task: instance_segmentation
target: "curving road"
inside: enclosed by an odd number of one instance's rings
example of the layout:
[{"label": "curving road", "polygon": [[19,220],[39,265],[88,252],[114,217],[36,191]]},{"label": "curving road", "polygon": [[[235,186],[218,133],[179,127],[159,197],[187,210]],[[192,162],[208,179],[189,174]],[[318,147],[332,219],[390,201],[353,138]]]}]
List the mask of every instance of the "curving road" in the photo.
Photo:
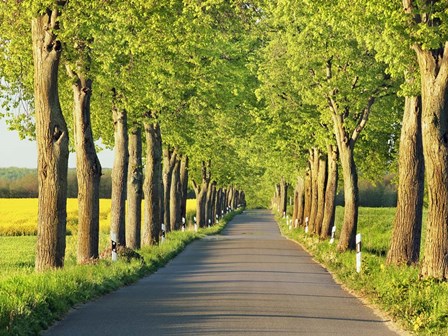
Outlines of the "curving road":
[{"label": "curving road", "polygon": [[72,310],[66,317],[43,334],[48,335],[272,335],[397,335],[387,327],[387,321],[376,315],[360,301],[341,289],[326,270],[312,260],[310,256],[294,243],[283,238],[272,216],[266,211],[247,211],[234,219],[220,235],[194,242],[164,268],[132,285]]}]

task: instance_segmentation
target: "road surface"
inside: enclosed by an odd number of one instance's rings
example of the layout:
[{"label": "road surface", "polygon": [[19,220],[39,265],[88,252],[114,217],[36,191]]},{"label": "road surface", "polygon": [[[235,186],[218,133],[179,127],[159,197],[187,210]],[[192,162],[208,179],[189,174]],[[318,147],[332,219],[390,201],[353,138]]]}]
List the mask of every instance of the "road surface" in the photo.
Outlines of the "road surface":
[{"label": "road surface", "polygon": [[266,211],[247,211],[233,220],[220,235],[213,236],[194,242],[164,268],[132,285],[72,310],[66,317],[43,334],[48,335],[252,335],[397,335],[386,326],[388,321],[376,315],[360,301],[343,290],[333,280],[328,272],[312,260],[310,256],[296,244],[283,238],[271,214]]}]

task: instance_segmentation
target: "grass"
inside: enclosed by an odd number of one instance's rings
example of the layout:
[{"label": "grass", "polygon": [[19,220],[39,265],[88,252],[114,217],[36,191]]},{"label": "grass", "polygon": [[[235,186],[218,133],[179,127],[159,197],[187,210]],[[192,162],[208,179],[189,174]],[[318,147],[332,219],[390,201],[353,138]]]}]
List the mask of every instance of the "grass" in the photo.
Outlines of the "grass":
[{"label": "grass", "polygon": [[[183,250],[186,245],[192,241],[210,234],[215,234],[221,231],[225,225],[238,211],[225,216],[217,225],[195,232],[191,229],[184,232],[171,232],[167,234],[165,242],[157,246],[145,247],[138,251],[144,260],[133,259],[129,263],[123,259],[113,263],[109,260],[101,260],[96,263],[85,265],[76,265],[76,235],[67,236],[66,264],[64,269],[38,273],[34,273],[34,256],[36,236],[0,236],[0,243],[2,250],[0,257],[0,266],[2,270],[0,277],[0,335],[30,335],[37,334],[62,316],[74,305],[88,301],[123,286],[134,282],[138,279],[155,271]],[[108,225],[105,218],[102,218],[101,249],[105,248],[108,243]],[[190,200],[187,207],[191,217],[194,210],[194,200]],[[29,200],[25,200],[26,205],[33,204]]]},{"label": "grass", "polygon": [[[309,251],[313,256],[333,273],[336,279],[359,295],[377,306],[403,328],[418,335],[448,335],[448,283],[429,280],[419,280],[418,267],[394,267],[385,265],[385,257],[389,246],[391,232],[395,209],[389,208],[360,208],[359,229],[363,239],[362,260],[362,271],[358,274],[355,270],[355,252],[336,253],[337,240],[332,246],[328,241],[321,241],[316,237],[305,234],[302,229],[289,230],[283,220],[279,219],[280,227],[283,234],[289,238],[297,241]],[[338,207],[336,213],[336,219],[337,233],[342,226],[343,208]]]}]

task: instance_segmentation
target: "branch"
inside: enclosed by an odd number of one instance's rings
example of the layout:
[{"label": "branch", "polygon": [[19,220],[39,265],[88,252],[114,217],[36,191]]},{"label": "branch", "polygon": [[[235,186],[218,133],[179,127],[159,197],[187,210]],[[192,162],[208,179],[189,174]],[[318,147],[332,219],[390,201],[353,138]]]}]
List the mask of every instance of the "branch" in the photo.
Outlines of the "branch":
[{"label": "branch", "polygon": [[194,179],[192,179],[192,181],[195,193],[196,193],[196,196],[199,192],[199,188],[198,185]]},{"label": "branch", "polygon": [[356,87],[357,83],[359,79],[359,78],[360,77],[356,76],[353,81],[352,85],[351,89],[352,88],[353,91]]},{"label": "branch", "polygon": [[351,137],[352,141],[355,142],[358,138],[360,133],[361,133],[365,126],[368,120],[371,109],[372,106],[375,101],[376,97],[372,96],[370,96],[367,105],[364,109],[362,115],[358,121],[358,123]]}]

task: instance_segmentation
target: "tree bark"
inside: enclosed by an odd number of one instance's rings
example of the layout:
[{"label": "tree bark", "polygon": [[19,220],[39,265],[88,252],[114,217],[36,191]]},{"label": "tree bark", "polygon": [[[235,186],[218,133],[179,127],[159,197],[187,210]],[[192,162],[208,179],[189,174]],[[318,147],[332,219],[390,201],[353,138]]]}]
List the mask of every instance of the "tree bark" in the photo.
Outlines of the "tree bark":
[{"label": "tree bark", "polygon": [[174,167],[172,173],[171,185],[170,190],[170,226],[171,230],[179,230],[181,223],[180,204],[181,200],[180,175],[180,161],[178,157],[175,161]]},{"label": "tree bark", "polygon": [[321,233],[323,217],[324,217],[325,199],[325,194],[327,179],[327,163],[326,159],[320,156],[319,160],[318,169],[318,189],[317,212],[315,221],[314,226],[314,234],[320,235]]},{"label": "tree bark", "polygon": [[67,177],[68,158],[69,152],[68,147],[69,139],[67,127],[60,105],[58,93],[58,72],[62,45],[54,33],[60,13],[55,9],[33,19],[32,24],[33,55],[34,63],[34,84],[36,127],[36,134],[38,150],[38,191],[39,195],[38,208],[38,230],[35,263],[35,270],[40,271],[55,268],[63,267],[65,254]]},{"label": "tree bark", "polygon": [[356,246],[356,237],[358,218],[359,197],[358,182],[358,176],[353,154],[353,147],[350,142],[348,145],[343,143],[339,150],[344,182],[344,222],[341,231],[337,249],[339,252],[343,252],[349,249],[354,250]]},{"label": "tree bark", "polygon": [[318,184],[319,162],[319,155],[320,157],[319,151],[316,147],[312,150],[310,150],[311,177],[311,206],[309,220],[309,232],[315,233],[316,221],[317,214],[318,208]]},{"label": "tree bark", "polygon": [[188,156],[183,156],[181,162],[180,169],[180,173],[181,195],[181,217],[186,219],[186,206],[187,202],[188,186]]},{"label": "tree bark", "polygon": [[311,194],[312,196],[311,187],[312,189],[311,180],[311,171],[309,167],[306,172],[305,180],[304,185],[304,209],[303,213],[302,224],[305,225],[308,217],[308,222],[311,210]]},{"label": "tree bark", "polygon": [[145,125],[146,143],[147,147],[144,186],[144,201],[145,209],[143,237],[143,245],[153,245],[158,243],[161,229],[162,213],[162,142],[159,124],[155,122],[151,122],[147,121]]},{"label": "tree bark", "polygon": [[139,249],[141,246],[141,220],[142,216],[141,211],[142,211],[141,207],[143,192],[142,187],[143,183],[142,160],[142,135],[141,128],[137,127],[130,132],[129,143],[129,159],[127,187],[127,204],[128,210],[126,230],[126,246],[132,249]]},{"label": "tree bark", "polygon": [[337,190],[338,178],[338,170],[337,166],[338,156],[338,151],[337,146],[329,145],[328,148],[328,180],[325,193],[325,204],[324,217],[322,223],[322,228],[320,236],[323,240],[324,239],[328,238],[331,234],[332,229],[334,225],[335,209],[335,199]]},{"label": "tree bark", "polygon": [[428,191],[428,211],[426,229],[426,240],[424,252],[424,258],[421,264],[421,275],[426,278],[434,278],[442,280],[448,279],[448,160],[448,104],[447,100],[448,94],[448,42],[439,50],[424,50],[417,46],[415,48],[420,68],[422,93],[422,133],[425,168]]},{"label": "tree bark", "polygon": [[287,194],[288,186],[284,178],[282,177],[280,184],[280,199],[279,197],[280,205],[280,212],[281,214],[286,216],[287,208]]},{"label": "tree bark", "polygon": [[205,162],[202,162],[202,182],[199,186],[194,180],[193,182],[196,195],[196,217],[197,223],[199,227],[206,227],[206,206],[207,194],[210,182],[211,175],[210,174],[210,161],[207,166]]},{"label": "tree bark", "polygon": [[304,180],[302,177],[298,177],[298,179],[296,189],[296,193],[297,193],[296,197],[297,207],[296,218],[294,224],[296,228],[303,225],[304,204],[304,195],[305,189]]},{"label": "tree bark", "polygon": [[166,228],[166,232],[169,232],[171,230],[170,226],[171,222],[170,217],[170,195],[172,175],[175,164],[177,159],[176,160],[177,155],[175,151],[168,148],[163,149],[163,206],[162,210],[163,216],[163,222]]},{"label": "tree bark", "polygon": [[117,238],[117,245],[126,246],[125,219],[127,181],[129,158],[128,144],[127,115],[126,111],[122,109],[118,109],[114,107],[113,109],[114,131],[114,161],[112,173],[112,184],[111,207],[111,234],[114,234]]},{"label": "tree bark", "polygon": [[419,262],[421,239],[424,186],[424,168],[423,151],[421,127],[421,101],[420,97],[406,97],[400,140],[399,157],[399,176],[397,208],[394,223],[394,227],[391,242],[391,246],[388,252],[387,259],[387,263],[396,265],[405,264],[409,265]]},{"label": "tree bark", "polygon": [[92,81],[82,75],[71,73],[74,80],[73,88],[74,98],[75,139],[78,192],[78,242],[77,263],[85,263],[98,258],[99,238],[99,192],[100,180],[102,173],[101,165],[97,157],[91,125],[90,116],[90,101],[92,89]]}]

